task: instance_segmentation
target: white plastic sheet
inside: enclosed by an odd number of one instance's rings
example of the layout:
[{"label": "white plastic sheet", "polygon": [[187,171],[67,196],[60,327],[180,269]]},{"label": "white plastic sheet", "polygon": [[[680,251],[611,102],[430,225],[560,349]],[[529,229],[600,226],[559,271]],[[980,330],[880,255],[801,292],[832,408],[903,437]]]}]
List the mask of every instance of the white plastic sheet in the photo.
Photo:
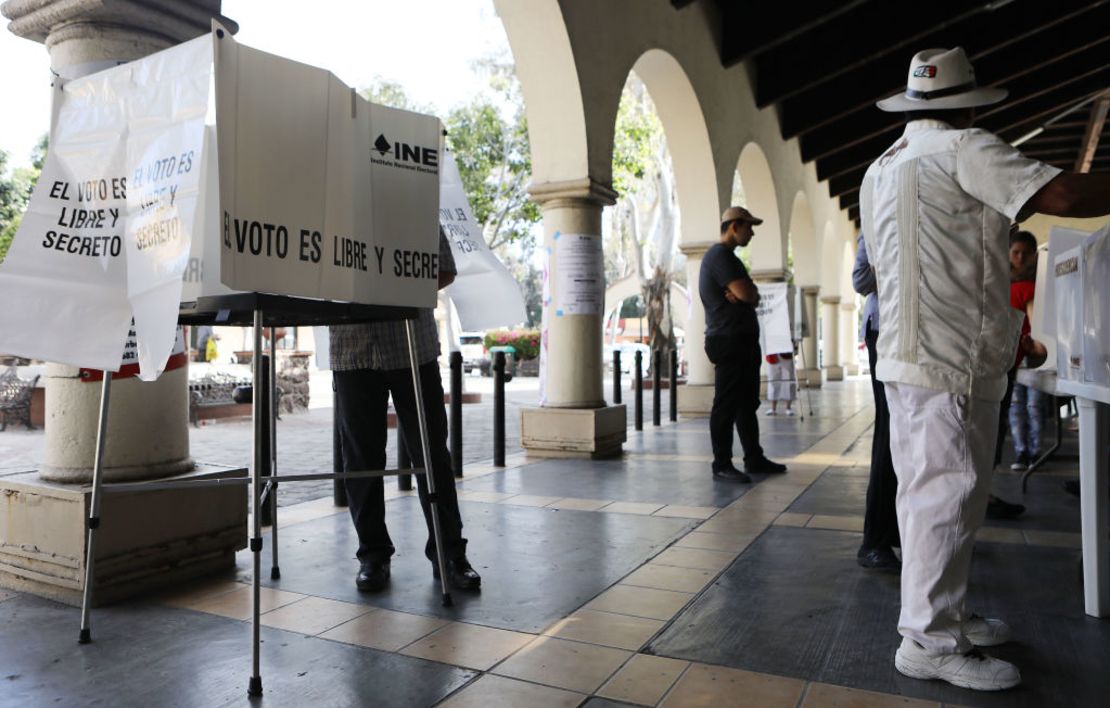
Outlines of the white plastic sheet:
[{"label": "white plastic sheet", "polygon": [[788,283],[761,283],[758,287],[761,298],[757,311],[760,327],[760,345],[764,354],[793,353],[789,312]]},{"label": "white plastic sheet", "polygon": [[134,316],[140,378],[153,381],[162,370],[174,344],[182,278],[196,221],[205,116],[209,109],[212,56],[211,38],[203,37],[140,60],[58,85],[56,92],[56,118],[47,159],[23,221],[0,272],[0,351],[90,368],[118,371],[130,324]]},{"label": "white plastic sheet", "polygon": [[463,330],[472,331],[514,326],[526,320],[525,304],[519,284],[486,244],[481,227],[475,219],[467,199],[455,159],[450,153],[445,153],[440,178],[440,224],[449,240],[458,273],[456,280],[446,291],[456,307]]}]

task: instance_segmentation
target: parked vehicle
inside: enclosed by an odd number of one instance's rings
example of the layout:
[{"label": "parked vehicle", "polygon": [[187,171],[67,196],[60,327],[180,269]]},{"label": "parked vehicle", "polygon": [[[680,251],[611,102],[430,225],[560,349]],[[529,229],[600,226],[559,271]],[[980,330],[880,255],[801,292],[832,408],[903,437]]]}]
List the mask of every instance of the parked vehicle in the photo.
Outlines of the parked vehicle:
[{"label": "parked vehicle", "polygon": [[645,378],[649,375],[651,360],[651,351],[647,344],[633,342],[619,342],[614,345],[603,344],[603,352],[604,364],[607,371],[611,372],[613,367],[613,349],[621,351],[621,368],[622,374],[631,374],[634,363],[635,352],[639,350],[642,354],[641,371]]},{"label": "parked vehicle", "polygon": [[468,374],[476,370],[484,376],[490,375],[490,361],[486,354],[483,343],[484,333],[480,332],[464,332],[459,335],[459,349],[462,355],[464,372]]}]

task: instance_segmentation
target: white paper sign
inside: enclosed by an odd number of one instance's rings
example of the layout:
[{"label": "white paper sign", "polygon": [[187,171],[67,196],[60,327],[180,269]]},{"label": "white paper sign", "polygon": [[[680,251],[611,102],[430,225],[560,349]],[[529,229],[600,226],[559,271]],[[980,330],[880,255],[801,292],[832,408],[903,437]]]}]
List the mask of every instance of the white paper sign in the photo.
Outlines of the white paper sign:
[{"label": "white paper sign", "polygon": [[56,86],[55,123],[46,162],[23,221],[0,273],[0,351],[90,368],[118,371],[130,323],[134,317],[140,378],[153,381],[162,370],[174,344],[182,278],[196,222],[205,115],[209,110],[212,57],[211,38],[202,37],[134,62]]},{"label": "white paper sign", "polygon": [[454,157],[448,152],[444,156],[440,180],[440,198],[439,221],[450,243],[457,270],[457,277],[447,291],[457,310],[463,330],[472,331],[514,326],[526,320],[525,307],[519,284],[488,247],[482,233],[481,225],[475,220],[467,199]]},{"label": "white paper sign", "polygon": [[555,238],[556,316],[575,315],[601,315],[604,303],[604,280],[601,237],[592,235],[555,233]]},{"label": "white paper sign", "polygon": [[760,303],[756,310],[760,327],[760,345],[764,354],[793,353],[790,321],[787,283],[775,283],[759,283],[758,288],[760,296]]}]

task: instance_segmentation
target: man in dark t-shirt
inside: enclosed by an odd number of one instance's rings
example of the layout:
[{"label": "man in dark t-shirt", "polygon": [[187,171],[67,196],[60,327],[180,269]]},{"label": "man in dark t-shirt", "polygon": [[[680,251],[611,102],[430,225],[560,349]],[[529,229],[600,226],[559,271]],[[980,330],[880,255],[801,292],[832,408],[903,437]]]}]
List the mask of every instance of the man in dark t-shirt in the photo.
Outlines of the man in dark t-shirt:
[{"label": "man in dark t-shirt", "polygon": [[[760,445],[756,411],[759,405],[759,374],[761,362],[758,321],[755,309],[759,302],[759,292],[743,264],[734,254],[735,248],[746,246],[754,235],[753,226],[763,223],[746,209],[734,206],[726,210],[721,216],[720,241],[708,249],[702,261],[699,277],[699,292],[706,318],[705,347],[708,358],[715,366],[715,389],[710,420],[710,432],[714,457],[712,471],[715,478],[750,483],[749,473],[782,473],[787,468],[766,458]],[[745,472],[732,465],[733,425],[738,431],[744,453]]]}]

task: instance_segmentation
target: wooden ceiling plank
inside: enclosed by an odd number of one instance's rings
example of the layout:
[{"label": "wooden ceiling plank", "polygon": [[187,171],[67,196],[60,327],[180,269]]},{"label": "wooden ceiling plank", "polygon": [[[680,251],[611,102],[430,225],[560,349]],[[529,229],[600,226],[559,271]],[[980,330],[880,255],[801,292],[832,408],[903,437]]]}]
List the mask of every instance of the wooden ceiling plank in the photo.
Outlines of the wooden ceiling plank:
[{"label": "wooden ceiling plank", "polygon": [[1074,171],[1082,173],[1089,172],[1105,126],[1108,112],[1110,108],[1110,90],[1103,97],[1095,101],[1091,106],[1087,129],[1081,145],[1079,155],[1075,164]]}]

